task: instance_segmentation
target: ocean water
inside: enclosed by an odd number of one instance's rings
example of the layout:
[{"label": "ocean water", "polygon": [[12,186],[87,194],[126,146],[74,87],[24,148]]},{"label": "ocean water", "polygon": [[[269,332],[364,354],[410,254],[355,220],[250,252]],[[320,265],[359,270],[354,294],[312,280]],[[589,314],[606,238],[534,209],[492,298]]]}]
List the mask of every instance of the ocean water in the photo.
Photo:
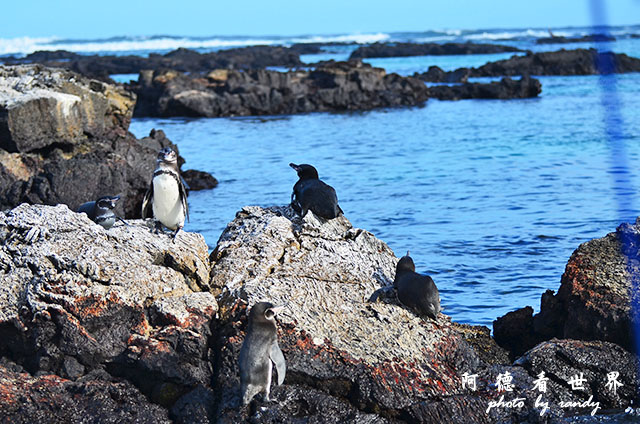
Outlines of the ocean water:
[{"label": "ocean water", "polygon": [[[177,144],[189,167],[210,172],[221,181],[217,189],[192,193],[189,199],[191,218],[185,229],[202,233],[212,249],[227,224],[244,205],[287,205],[296,176],[288,162],[314,164],[322,179],[336,188],[342,209],[355,227],[365,228],[389,244],[398,257],[410,250],[419,272],[431,274],[440,291],[445,312],[457,321],[485,325],[509,311],[531,304],[538,311],[541,294],[547,289],[557,290],[567,260],[579,244],[613,231],[621,221],[633,221],[640,213],[640,203],[636,201],[640,147],[640,74],[606,76],[540,77],[543,91],[539,98],[522,100],[469,100],[454,102],[428,101],[424,107],[379,110],[359,113],[317,113],[304,115],[205,119],[133,119],[130,130],[139,137],[147,135],[152,128],[161,129]],[[535,45],[535,38],[549,36],[546,29],[450,30],[405,33],[253,38],[249,37],[124,37],[106,40],[0,40],[0,54],[22,55],[41,48],[63,48],[85,53],[117,54],[163,52],[180,46],[206,51],[252,44],[290,44],[295,42],[388,41],[446,42],[451,41],[495,42],[538,51],[593,47],[588,43],[565,45]],[[477,66],[512,54],[394,58],[365,60],[372,64],[405,75],[424,71],[433,64],[448,70],[463,66]],[[608,28],[619,40],[598,47],[640,57],[640,26]],[[607,134],[607,122],[620,132],[629,174],[622,174]],[[330,45],[322,54],[302,56],[306,63],[329,59],[345,59],[356,46]],[[578,36],[593,32],[590,28],[554,28],[555,35]],[[618,106],[620,115],[607,115],[606,103]],[[617,92],[613,98],[603,88]]]}]

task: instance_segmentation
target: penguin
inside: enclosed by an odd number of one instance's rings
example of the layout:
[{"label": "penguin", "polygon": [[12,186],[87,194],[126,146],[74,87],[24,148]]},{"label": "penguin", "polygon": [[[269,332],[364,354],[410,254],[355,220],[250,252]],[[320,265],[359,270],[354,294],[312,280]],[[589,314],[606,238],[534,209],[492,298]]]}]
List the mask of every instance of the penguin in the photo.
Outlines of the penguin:
[{"label": "penguin", "polygon": [[304,218],[310,209],[317,216],[327,219],[332,219],[343,213],[339,205],[335,189],[320,180],[316,168],[308,164],[302,164],[298,165],[291,163],[288,165],[297,172],[299,179],[294,186],[291,198],[291,207]]},{"label": "penguin", "polygon": [[269,396],[272,377],[272,363],[276,365],[277,375],[277,384],[282,385],[286,372],[286,366],[285,359],[277,341],[277,332],[275,316],[284,306],[276,307],[267,302],[259,302],[252,307],[249,315],[247,332],[239,354],[239,364],[241,384],[242,403],[245,407],[258,392],[264,391],[264,401],[269,402]]},{"label": "penguin", "polygon": [[142,218],[147,218],[152,216],[155,220],[155,233],[161,232],[162,226],[174,231],[173,236],[174,243],[179,231],[183,228],[185,219],[189,220],[186,188],[181,177],[177,163],[177,155],[172,149],[167,147],[159,151],[157,158],[157,167],[153,174],[149,188],[146,193],[142,205]]},{"label": "penguin", "polygon": [[129,225],[126,221],[115,214],[113,210],[116,206],[117,201],[120,199],[120,196],[105,196],[98,199],[97,201],[87,202],[78,207],[76,212],[80,213],[84,213],[93,221],[108,230],[115,224],[116,220],[121,220],[124,224]]},{"label": "penguin", "polygon": [[400,259],[396,267],[396,273],[394,281],[394,288],[396,288],[398,300],[413,311],[420,316],[426,316],[437,321],[437,316],[441,309],[439,292],[431,277],[419,274],[415,272],[415,266],[408,250],[407,254]]}]

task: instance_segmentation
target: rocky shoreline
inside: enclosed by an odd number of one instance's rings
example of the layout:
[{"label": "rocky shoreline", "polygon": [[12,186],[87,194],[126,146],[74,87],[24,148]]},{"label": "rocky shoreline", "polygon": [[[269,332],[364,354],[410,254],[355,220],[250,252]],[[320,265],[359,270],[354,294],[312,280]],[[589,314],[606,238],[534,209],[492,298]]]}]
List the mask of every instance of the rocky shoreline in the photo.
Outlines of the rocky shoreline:
[{"label": "rocky shoreline", "polygon": [[[510,360],[483,327],[459,325],[442,313],[436,321],[420,319],[399,304],[394,296],[383,295],[373,302],[370,295],[391,285],[396,257],[386,245],[365,230],[354,228],[344,216],[325,222],[310,214],[301,220],[290,207],[244,207],[229,224],[210,256],[203,236],[184,232],[173,244],[168,234],[153,235],[150,225],[138,220],[106,230],[64,206],[23,205],[0,215],[0,333],[5,343],[0,346],[1,418],[14,422],[27,422],[44,413],[70,420],[84,417],[87,423],[123,418],[140,422],[296,422],[301,420],[376,422],[382,423],[452,421],[466,423],[519,422],[561,422],[562,416],[589,415],[592,410],[623,410],[637,400],[637,356],[607,338],[628,328],[621,320],[605,334],[591,333],[590,340],[546,337]],[[272,404],[257,400],[244,409],[240,405],[237,357],[244,336],[247,307],[262,299],[288,305],[279,319],[279,342],[289,369],[283,385],[272,388]],[[606,251],[611,235],[576,250],[564,275],[570,274],[577,257],[588,255],[598,275],[612,272]],[[578,283],[587,290],[596,290],[611,303],[620,292],[605,280],[584,278]],[[535,382],[544,370],[550,390],[542,395],[549,408],[542,416]],[[589,383],[584,391],[572,390],[569,379],[581,372]],[[607,375],[616,370],[621,385],[614,394],[606,385]],[[508,374],[511,391],[497,391],[496,380]],[[462,382],[470,375],[475,375],[475,390]],[[574,304],[589,309],[589,299],[574,299]],[[505,400],[519,399],[520,407],[505,407]],[[585,323],[588,315],[573,313],[573,320]]]}]

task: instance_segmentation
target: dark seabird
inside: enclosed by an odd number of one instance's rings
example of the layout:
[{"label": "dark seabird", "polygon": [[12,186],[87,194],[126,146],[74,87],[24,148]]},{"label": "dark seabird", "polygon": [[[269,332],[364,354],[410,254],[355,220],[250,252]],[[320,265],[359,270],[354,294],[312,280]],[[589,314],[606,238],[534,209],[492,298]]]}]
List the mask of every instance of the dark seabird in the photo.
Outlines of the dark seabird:
[{"label": "dark seabird", "polygon": [[396,273],[394,283],[399,301],[410,309],[419,316],[427,316],[437,321],[437,316],[441,309],[439,292],[431,277],[416,273],[414,262],[407,251],[407,255],[402,257],[399,261],[396,267]]},{"label": "dark seabird", "polygon": [[294,186],[291,198],[291,205],[293,209],[304,217],[309,209],[317,216],[327,219],[332,219],[343,213],[339,205],[336,193],[333,187],[328,185],[319,179],[318,172],[313,166],[306,164],[297,165],[290,162],[289,166],[297,172],[299,179]]}]

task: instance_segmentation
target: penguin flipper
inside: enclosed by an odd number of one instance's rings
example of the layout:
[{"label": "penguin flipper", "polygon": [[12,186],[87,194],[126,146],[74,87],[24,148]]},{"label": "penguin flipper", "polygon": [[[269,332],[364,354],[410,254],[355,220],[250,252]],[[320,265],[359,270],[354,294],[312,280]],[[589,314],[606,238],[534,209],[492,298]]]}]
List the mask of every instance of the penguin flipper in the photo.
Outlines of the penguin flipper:
[{"label": "penguin flipper", "polygon": [[189,215],[187,198],[187,194],[188,184],[185,188],[186,181],[185,183],[181,176],[178,182],[179,187],[180,197],[187,221],[189,221]]},{"label": "penguin flipper", "polygon": [[149,217],[152,217],[152,209],[153,187],[153,180],[152,180],[149,188],[145,194],[142,204],[141,213],[142,220]]},{"label": "penguin flipper", "polygon": [[271,360],[275,364],[277,371],[277,375],[278,379],[277,384],[280,385],[282,384],[285,378],[286,370],[286,366],[285,359],[282,352],[279,347],[277,341],[272,344],[269,355]]}]

